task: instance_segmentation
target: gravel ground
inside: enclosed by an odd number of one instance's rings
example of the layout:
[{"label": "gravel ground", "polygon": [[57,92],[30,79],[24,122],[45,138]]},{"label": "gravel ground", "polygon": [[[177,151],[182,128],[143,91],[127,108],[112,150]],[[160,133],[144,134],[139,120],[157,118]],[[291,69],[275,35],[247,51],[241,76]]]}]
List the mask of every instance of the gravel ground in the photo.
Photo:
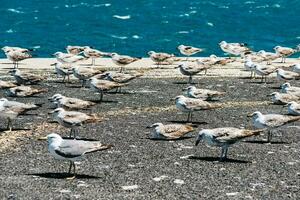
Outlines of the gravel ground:
[{"label": "gravel ground", "polygon": [[[196,79],[198,87],[215,89],[229,93],[219,101],[224,103],[224,108],[211,111],[202,111],[194,114],[194,123],[199,126],[194,133],[189,135],[193,137],[175,141],[155,141],[148,139],[150,132],[146,127],[156,122],[168,123],[173,122],[183,123],[187,116],[177,111],[171,98],[182,93],[182,89],[186,87],[185,79],[152,79],[142,78],[134,81],[119,94],[110,93],[104,96],[104,102],[85,112],[98,113],[106,118],[105,122],[80,128],[79,137],[98,140],[115,145],[111,150],[89,154],[77,165],[78,177],[73,180],[66,180],[68,166],[68,162],[54,160],[47,151],[47,145],[45,141],[37,141],[37,137],[54,131],[64,136],[68,136],[68,129],[61,128],[58,124],[52,123],[47,113],[49,109],[47,98],[58,92],[68,95],[90,100],[97,100],[98,96],[87,89],[77,88],[76,84],[66,85],[50,80],[40,85],[49,88],[49,92],[39,97],[25,98],[18,98],[19,101],[28,102],[45,103],[38,111],[32,111],[30,115],[22,116],[14,122],[15,131],[10,133],[4,132],[5,122],[0,121],[0,126],[2,130],[0,134],[0,185],[0,199],[201,199],[297,199],[300,195],[299,145],[300,137],[297,127],[286,127],[279,129],[278,134],[282,133],[283,137],[274,137],[274,142],[270,144],[265,143],[266,134],[254,137],[235,145],[229,149],[229,160],[225,162],[219,162],[220,149],[208,147],[202,143],[195,148],[194,144],[195,140],[194,136],[203,128],[214,128],[228,126],[251,128],[247,114],[258,110],[264,113],[287,113],[281,106],[269,105],[269,99],[265,96],[276,90],[280,83],[259,84],[255,80],[232,78],[204,78]],[[1,90],[0,96],[5,96]]]}]

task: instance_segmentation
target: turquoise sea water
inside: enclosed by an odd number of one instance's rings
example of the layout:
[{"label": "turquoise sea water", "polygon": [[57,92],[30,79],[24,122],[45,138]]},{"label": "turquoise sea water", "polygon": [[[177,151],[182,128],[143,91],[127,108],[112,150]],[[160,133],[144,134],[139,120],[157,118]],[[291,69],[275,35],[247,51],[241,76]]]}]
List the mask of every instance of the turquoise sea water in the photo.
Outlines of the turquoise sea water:
[{"label": "turquoise sea water", "polygon": [[63,49],[67,45],[90,45],[103,51],[116,52],[136,56],[145,56],[149,50],[177,53],[176,46],[181,43],[205,48],[206,52],[198,55],[205,56],[214,53],[218,55],[222,55],[217,43],[223,40],[230,42],[243,42],[247,43],[256,50],[264,49],[270,51],[276,45],[289,46],[293,47],[300,43],[300,0],[294,0],[218,0],[214,1],[200,0],[178,0],[174,1],[164,0],[109,0],[105,1],[93,0],[0,0],[1,4],[0,9],[1,13],[0,26],[0,46],[9,45],[36,48],[35,54],[40,57],[49,57],[52,53]]}]

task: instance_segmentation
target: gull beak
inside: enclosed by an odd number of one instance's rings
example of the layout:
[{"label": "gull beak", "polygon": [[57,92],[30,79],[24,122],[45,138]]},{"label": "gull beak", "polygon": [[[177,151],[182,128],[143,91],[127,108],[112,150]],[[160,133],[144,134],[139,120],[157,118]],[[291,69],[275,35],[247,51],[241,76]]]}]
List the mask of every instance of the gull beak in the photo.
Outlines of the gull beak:
[{"label": "gull beak", "polygon": [[253,115],[253,113],[249,114],[248,113],[247,117],[252,117]]},{"label": "gull beak", "polygon": [[53,111],[49,111],[48,114],[53,114],[54,113],[54,109]]},{"label": "gull beak", "polygon": [[147,129],[149,129],[153,127],[151,124],[150,126],[146,126]]},{"label": "gull beak", "polygon": [[187,88],[183,88],[182,91],[187,91],[189,89]]},{"label": "gull beak", "polygon": [[50,65],[50,66],[54,66],[58,63],[53,63],[51,64]]},{"label": "gull beak", "polygon": [[175,98],[171,98],[170,101],[175,101],[177,99]]},{"label": "gull beak", "polygon": [[37,140],[44,141],[42,140],[47,140],[47,136],[42,136],[44,137],[38,137]]},{"label": "gull beak", "polygon": [[198,135],[197,139],[195,143],[195,146],[197,146],[200,142],[202,139],[202,135]]}]

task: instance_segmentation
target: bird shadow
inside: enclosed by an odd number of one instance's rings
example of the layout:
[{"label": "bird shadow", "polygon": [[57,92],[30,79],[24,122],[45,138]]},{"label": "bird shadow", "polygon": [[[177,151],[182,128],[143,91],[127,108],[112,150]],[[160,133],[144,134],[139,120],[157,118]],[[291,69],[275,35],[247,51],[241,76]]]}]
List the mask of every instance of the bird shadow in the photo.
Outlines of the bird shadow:
[{"label": "bird shadow", "polygon": [[[25,175],[32,176],[37,176],[42,178],[59,179],[66,179],[71,177],[73,176],[68,173],[55,173],[49,172],[51,173],[47,172],[49,173],[37,173],[27,174]],[[100,179],[100,177],[94,176],[83,174],[76,174],[75,179]]]},{"label": "bird shadow", "polygon": [[110,100],[87,100],[97,104],[100,103],[118,103],[118,101]]},{"label": "bird shadow", "polygon": [[156,138],[146,137],[148,138],[143,138],[141,139],[146,139],[154,141],[179,141],[193,138],[195,137],[191,136],[185,136],[183,137],[182,137],[174,139],[170,139]]},{"label": "bird shadow", "polygon": [[66,85],[65,83],[65,87],[68,88],[85,88],[80,85]]},{"label": "bird shadow", "polygon": [[269,88],[272,89],[277,89],[275,90],[279,89],[282,89],[281,86],[273,86]]},{"label": "bird shadow", "polygon": [[[76,140],[87,141],[97,141],[99,140],[88,138],[80,137],[76,137]],[[74,140],[74,138],[72,137],[62,137],[63,139],[68,140]]]},{"label": "bird shadow", "polygon": [[193,82],[194,83],[183,82],[179,81],[175,81],[171,83],[174,83],[172,84],[182,85],[186,85],[190,84],[193,85],[198,84]]},{"label": "bird shadow", "polygon": [[184,120],[169,120],[171,121],[166,121],[172,123],[185,124],[190,123],[188,124],[197,125],[204,125],[209,123],[205,122],[199,122],[193,121],[189,122]]},{"label": "bird shadow", "polygon": [[195,156],[191,156],[187,159],[196,160],[198,160],[210,162],[214,162],[219,161],[221,163],[227,163],[225,162],[230,163],[250,163],[250,161],[241,160],[228,158],[224,160],[220,160],[220,158],[218,157],[201,157]]},{"label": "bird shadow", "polygon": [[241,141],[245,143],[261,144],[269,144],[267,143],[272,144],[290,144],[290,143],[282,141],[273,141],[269,142],[265,140],[253,140],[249,141]]},{"label": "bird shadow", "polygon": [[108,94],[126,94],[124,95],[129,94],[133,94],[135,93],[124,91],[119,92],[113,91],[109,91],[111,92],[105,92]]},{"label": "bird shadow", "polygon": [[251,81],[248,83],[261,85],[266,84],[272,84],[275,82],[271,81],[267,82],[255,81]]},{"label": "bird shadow", "polygon": [[[32,129],[26,128],[13,128],[12,131],[28,131]],[[0,132],[4,132],[9,130],[10,129],[4,128],[0,128]]]}]

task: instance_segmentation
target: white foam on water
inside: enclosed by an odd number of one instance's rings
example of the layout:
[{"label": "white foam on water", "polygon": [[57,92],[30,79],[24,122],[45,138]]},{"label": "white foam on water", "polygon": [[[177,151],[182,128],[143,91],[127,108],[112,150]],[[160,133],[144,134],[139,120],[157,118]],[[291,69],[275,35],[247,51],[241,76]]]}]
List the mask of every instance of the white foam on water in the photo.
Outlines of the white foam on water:
[{"label": "white foam on water", "polygon": [[120,15],[113,15],[114,18],[116,18],[124,20],[130,19],[132,17],[129,15],[122,16]]}]

